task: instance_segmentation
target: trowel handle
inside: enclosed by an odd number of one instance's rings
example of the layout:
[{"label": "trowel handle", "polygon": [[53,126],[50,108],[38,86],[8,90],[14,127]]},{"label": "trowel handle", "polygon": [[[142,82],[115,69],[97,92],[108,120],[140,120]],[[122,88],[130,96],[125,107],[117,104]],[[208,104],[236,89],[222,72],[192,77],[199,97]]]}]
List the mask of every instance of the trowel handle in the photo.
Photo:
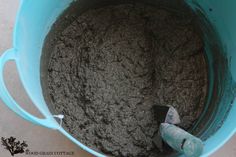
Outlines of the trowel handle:
[{"label": "trowel handle", "polygon": [[198,138],[194,136],[182,129],[174,125],[166,123],[162,123],[160,126],[160,131],[162,139],[170,146],[177,151],[185,154],[186,157],[198,157],[202,154],[203,148],[203,142]]}]

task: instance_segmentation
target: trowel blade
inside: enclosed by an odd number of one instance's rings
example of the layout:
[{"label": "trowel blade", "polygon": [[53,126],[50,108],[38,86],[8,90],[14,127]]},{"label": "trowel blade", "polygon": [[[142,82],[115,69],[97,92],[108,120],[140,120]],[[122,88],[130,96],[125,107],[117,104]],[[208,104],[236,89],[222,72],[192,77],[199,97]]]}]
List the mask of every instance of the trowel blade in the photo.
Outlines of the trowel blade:
[{"label": "trowel blade", "polygon": [[179,115],[177,111],[174,107],[170,106],[164,106],[158,105],[154,105],[154,111],[156,115],[157,119],[160,123],[178,124],[181,122],[180,119]]},{"label": "trowel blade", "polygon": [[159,123],[161,123],[165,122],[167,114],[169,110],[169,106],[154,105],[153,107],[156,119],[157,119]]}]

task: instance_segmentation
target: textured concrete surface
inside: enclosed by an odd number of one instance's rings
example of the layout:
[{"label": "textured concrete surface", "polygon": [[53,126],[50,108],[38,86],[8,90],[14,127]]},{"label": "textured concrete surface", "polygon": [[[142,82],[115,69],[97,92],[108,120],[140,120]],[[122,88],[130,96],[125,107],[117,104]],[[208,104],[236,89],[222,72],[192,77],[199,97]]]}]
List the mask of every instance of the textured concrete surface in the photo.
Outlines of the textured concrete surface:
[{"label": "textured concrete surface", "polygon": [[[8,137],[13,136],[20,140],[25,140],[29,146],[30,151],[42,151],[46,152],[50,151],[54,151],[58,152],[63,151],[74,152],[74,155],[66,155],[69,157],[87,157],[92,156],[83,151],[58,132],[37,126],[30,123],[22,119],[15,114],[10,110],[0,100],[0,137]],[[12,47],[12,32],[16,13],[19,2],[19,0],[0,0],[0,53],[9,48]],[[8,63],[4,73],[7,86],[15,99],[23,106],[26,110],[35,115],[40,116],[40,115],[29,100],[24,92],[23,88],[20,83],[14,63]],[[236,157],[236,135],[230,141],[225,144],[222,148],[212,155],[212,157],[223,157],[221,156],[230,157]],[[0,145],[0,157],[9,157],[11,156],[8,151],[4,149]],[[15,156],[23,157],[27,156],[31,157],[40,156],[38,155],[27,155],[23,154],[19,155],[18,154]],[[64,157],[61,155],[49,155],[55,157]]]}]

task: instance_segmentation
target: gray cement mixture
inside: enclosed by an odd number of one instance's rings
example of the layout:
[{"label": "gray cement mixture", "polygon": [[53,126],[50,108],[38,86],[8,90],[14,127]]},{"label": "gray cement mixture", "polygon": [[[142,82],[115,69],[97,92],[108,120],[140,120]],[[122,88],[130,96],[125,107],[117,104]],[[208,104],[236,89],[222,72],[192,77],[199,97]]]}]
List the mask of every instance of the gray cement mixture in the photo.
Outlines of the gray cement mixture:
[{"label": "gray cement mixture", "polygon": [[185,129],[189,129],[197,119],[203,110],[207,91],[207,65],[204,57],[203,42],[194,27],[193,22],[193,17],[180,16],[175,12],[168,11],[164,9],[159,9],[149,6],[125,4],[124,5],[110,6],[102,8],[92,9],[87,11],[73,21],[69,26],[56,36],[54,45],[48,68],[48,78],[47,83],[48,89],[44,89],[49,93],[50,100],[49,105],[53,114],[64,114],[63,127],[72,135],[81,142],[95,150],[111,156],[133,157],[142,156],[158,156],[161,154],[153,143],[153,138],[158,132],[159,125],[153,110],[153,105],[172,105],[179,111],[182,123],[179,125]]}]

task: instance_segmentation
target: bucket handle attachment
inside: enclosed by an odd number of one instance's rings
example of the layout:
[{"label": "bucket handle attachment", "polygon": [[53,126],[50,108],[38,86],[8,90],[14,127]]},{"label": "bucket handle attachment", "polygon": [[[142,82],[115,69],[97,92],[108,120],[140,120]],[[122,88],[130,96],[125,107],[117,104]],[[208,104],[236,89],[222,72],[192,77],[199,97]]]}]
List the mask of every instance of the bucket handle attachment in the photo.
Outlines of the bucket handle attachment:
[{"label": "bucket handle attachment", "polygon": [[16,56],[15,58],[16,52],[14,49],[10,49],[5,52],[4,52],[0,58],[0,96],[3,101],[10,109],[23,118],[35,124],[37,124],[48,128],[55,129],[59,129],[59,126],[52,122],[51,118],[41,119],[31,114],[26,111],[19,105],[17,103],[12,97],[9,92],[5,85],[3,75],[4,66],[7,62],[12,60],[15,61],[16,61]]}]

